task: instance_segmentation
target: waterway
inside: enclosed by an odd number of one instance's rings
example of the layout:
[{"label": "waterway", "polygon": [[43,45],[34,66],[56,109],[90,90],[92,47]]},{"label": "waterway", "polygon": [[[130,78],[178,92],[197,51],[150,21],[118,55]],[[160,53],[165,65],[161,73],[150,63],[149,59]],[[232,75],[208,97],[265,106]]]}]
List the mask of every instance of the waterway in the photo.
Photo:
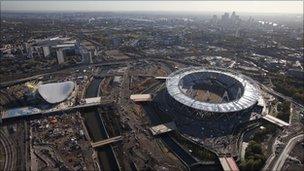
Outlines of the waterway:
[{"label": "waterway", "polygon": [[[101,117],[97,109],[97,107],[93,107],[92,108],[88,108],[85,112],[84,111],[82,116],[83,116],[85,120],[85,124],[88,130],[90,136],[93,142],[94,142],[109,138],[105,126]],[[119,170],[119,166],[117,161],[115,157],[114,151],[110,145],[108,145],[96,149],[99,160],[99,164],[101,168],[101,170]],[[97,79],[93,79],[91,83],[88,87],[86,91],[85,97],[88,98],[94,97],[98,96],[98,91],[99,85],[102,79],[103,78],[99,78]]]}]

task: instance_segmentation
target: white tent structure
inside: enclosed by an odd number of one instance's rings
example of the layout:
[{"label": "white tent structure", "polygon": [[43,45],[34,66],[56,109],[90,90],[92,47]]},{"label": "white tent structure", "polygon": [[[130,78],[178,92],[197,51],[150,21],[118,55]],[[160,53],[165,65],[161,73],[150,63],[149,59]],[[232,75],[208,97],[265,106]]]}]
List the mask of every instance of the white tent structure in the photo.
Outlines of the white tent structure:
[{"label": "white tent structure", "polygon": [[75,87],[75,83],[71,81],[65,81],[67,82],[53,83],[45,84],[41,85],[38,87],[38,91],[42,98],[48,102],[48,103],[52,103],[52,104],[61,102],[65,100],[70,96],[73,91]]}]

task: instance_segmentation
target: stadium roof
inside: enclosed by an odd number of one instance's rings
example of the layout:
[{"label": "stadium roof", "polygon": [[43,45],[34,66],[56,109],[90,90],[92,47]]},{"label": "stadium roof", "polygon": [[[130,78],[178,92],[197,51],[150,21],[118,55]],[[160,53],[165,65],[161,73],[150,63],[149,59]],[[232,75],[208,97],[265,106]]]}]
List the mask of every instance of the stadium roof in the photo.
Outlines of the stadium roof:
[{"label": "stadium roof", "polygon": [[[260,96],[259,90],[257,89],[257,85],[251,80],[243,75],[219,70],[213,70],[207,69],[200,67],[191,67],[189,68],[185,68],[172,73],[168,77],[166,83],[167,89],[169,93],[174,99],[183,104],[190,107],[200,110],[209,112],[222,113],[226,113],[240,111],[248,108],[256,104]],[[228,102],[218,103],[205,102],[199,101],[188,96],[182,91],[180,87],[180,83],[181,79],[187,75],[195,73],[201,73],[205,73],[213,74],[211,73],[223,74],[228,78],[234,79],[241,83],[244,89],[243,93],[240,98]]]},{"label": "stadium roof", "polygon": [[63,101],[67,99],[73,91],[75,86],[75,83],[71,81],[65,81],[67,82],[56,83],[52,83],[40,85],[38,88],[38,91],[41,96],[45,100],[49,103],[58,103]]}]

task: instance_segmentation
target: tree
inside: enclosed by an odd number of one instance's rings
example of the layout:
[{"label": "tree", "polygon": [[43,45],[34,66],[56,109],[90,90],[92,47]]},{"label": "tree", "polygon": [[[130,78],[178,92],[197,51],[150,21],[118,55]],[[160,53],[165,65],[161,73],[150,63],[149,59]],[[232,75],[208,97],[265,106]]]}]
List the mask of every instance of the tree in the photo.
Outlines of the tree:
[{"label": "tree", "polygon": [[266,160],[266,159],[262,151],[262,149],[261,145],[254,141],[250,141],[248,147],[246,148],[245,159],[241,164],[240,166],[241,170],[248,170],[252,171],[257,170],[261,170]]},{"label": "tree", "polygon": [[290,105],[291,103],[287,101],[282,102],[284,103],[278,105],[278,108],[279,112],[277,116],[280,120],[281,119],[286,122],[289,122],[290,110]]}]

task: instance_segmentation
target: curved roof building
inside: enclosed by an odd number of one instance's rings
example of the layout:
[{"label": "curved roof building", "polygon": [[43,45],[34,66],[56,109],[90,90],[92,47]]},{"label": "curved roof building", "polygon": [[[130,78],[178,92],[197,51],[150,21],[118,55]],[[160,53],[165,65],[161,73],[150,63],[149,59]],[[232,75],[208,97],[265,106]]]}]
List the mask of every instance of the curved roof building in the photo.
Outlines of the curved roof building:
[{"label": "curved roof building", "polygon": [[40,85],[38,88],[38,91],[42,98],[48,102],[48,103],[52,103],[52,104],[61,102],[65,100],[70,96],[73,91],[75,87],[75,83],[71,81],[65,81],[67,82],[56,83],[52,83]]},{"label": "curved roof building", "polygon": [[235,73],[228,72],[223,70],[216,70],[208,69],[201,67],[192,67],[179,70],[169,75],[166,81],[167,90],[170,96],[175,100],[184,105],[194,109],[207,112],[218,113],[227,113],[241,111],[251,107],[257,103],[260,96],[260,92],[258,87],[254,81],[247,77],[243,75]]}]

